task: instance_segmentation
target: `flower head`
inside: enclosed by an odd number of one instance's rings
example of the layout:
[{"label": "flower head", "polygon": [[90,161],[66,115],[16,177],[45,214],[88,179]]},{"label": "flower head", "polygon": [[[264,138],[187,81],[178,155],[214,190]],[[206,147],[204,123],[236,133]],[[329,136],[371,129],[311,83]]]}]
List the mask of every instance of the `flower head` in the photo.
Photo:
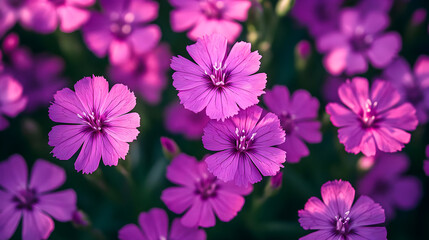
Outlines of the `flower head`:
[{"label": "flower head", "polygon": [[344,105],[337,103],[329,103],[326,108],[327,113],[330,114],[330,118],[333,125],[339,127],[338,133],[339,141],[345,145],[345,151],[357,154],[361,152],[367,156],[371,156],[375,155],[377,149],[386,152],[393,152],[400,151],[410,140],[411,134],[405,131],[412,131],[417,127],[418,123],[414,107],[409,103],[401,103],[401,97],[398,91],[388,82],[381,80],[376,80],[369,89],[368,79],[356,77],[351,81],[347,80],[347,82],[341,85],[338,91],[340,99]]},{"label": "flower head", "polygon": [[57,92],[54,97],[54,101],[49,109],[49,116],[54,122],[65,123],[64,125],[60,125],[54,126],[49,134],[49,145],[54,146],[52,152],[54,156],[61,160],[68,160],[82,147],[75,163],[75,169],[84,173],[92,173],[97,169],[101,158],[103,159],[103,163],[110,166],[117,165],[119,158],[125,159],[129,148],[128,142],[134,141],[139,133],[137,129],[140,125],[140,118],[138,113],[127,113],[134,108],[136,101],[134,94],[124,85],[120,84],[115,84],[109,92],[108,82],[102,77],[86,77],[78,81],[74,86],[75,92],[68,88],[65,88]]},{"label": "flower head", "polygon": [[0,131],[3,130],[9,126],[9,122],[2,116],[5,115],[11,118],[16,117],[19,113],[23,111],[26,106],[27,102],[27,98],[23,94],[23,88],[21,84],[10,75],[0,71]]},{"label": "flower head", "polygon": [[210,120],[204,131],[202,139],[205,149],[218,152],[206,158],[208,170],[220,179],[226,182],[233,181],[240,186],[244,186],[258,182],[262,179],[262,176],[275,176],[282,166],[286,159],[286,152],[283,150],[274,146],[282,144],[285,140],[285,132],[281,127],[279,118],[273,113],[263,114],[263,110],[258,106],[254,106],[244,110],[240,111],[238,115],[228,119],[224,122],[214,120]]},{"label": "flower head", "polygon": [[130,224],[126,225],[119,230],[118,237],[121,240],[180,240],[184,239],[189,240],[206,240],[206,235],[204,231],[195,227],[186,227],[182,225],[179,219],[174,219],[170,230],[169,231],[168,217],[165,211],[158,208],[154,208],[149,211],[141,213],[138,220],[139,226],[134,224]]},{"label": "flower head", "polygon": [[215,225],[215,215],[222,221],[227,222],[232,220],[243,207],[245,200],[243,196],[248,194],[252,191],[252,187],[237,187],[233,182],[226,183],[218,179],[208,172],[206,163],[203,161],[198,162],[195,158],[184,154],[179,154],[171,163],[167,169],[167,178],[172,182],[179,185],[165,189],[162,194],[161,198],[170,210],[178,214],[186,212],[181,219],[181,223],[185,226],[192,227],[200,226],[205,227],[211,227]]},{"label": "flower head", "polygon": [[76,208],[76,193],[71,189],[54,192],[51,191],[61,186],[64,183],[66,178],[65,171],[61,168],[42,159],[37,160],[33,166],[31,173],[30,181],[27,180],[28,172],[27,165],[24,159],[19,155],[13,155],[7,160],[0,163],[0,197],[1,201],[0,208],[0,239],[7,239],[11,238],[17,227],[21,218],[23,219],[22,230],[22,240],[39,239],[47,239],[55,227],[52,217],[61,222],[70,221]]},{"label": "flower head", "polygon": [[173,75],[173,86],[179,91],[178,95],[184,107],[196,113],[206,109],[206,114],[212,119],[223,120],[236,114],[240,109],[245,109],[259,102],[258,97],[263,94],[266,83],[266,73],[260,73],[254,74],[259,70],[260,64],[260,56],[257,51],[251,53],[251,47],[250,43],[241,42],[235,43],[228,55],[227,52],[227,41],[225,37],[218,34],[202,37],[194,44],[187,47],[187,50],[196,64],[180,56],[172,58],[171,68],[176,71]]},{"label": "flower head", "polygon": [[321,188],[321,194],[323,202],[318,198],[312,196],[307,202],[303,210],[298,210],[299,220],[302,227],[307,230],[318,230],[299,239],[302,240],[340,239],[363,239],[386,240],[387,231],[385,227],[377,227],[371,225],[381,224],[385,222],[385,218],[384,211],[380,205],[376,203],[370,198],[366,196],[362,196],[353,204],[355,196],[355,191],[349,182],[338,180],[326,182]]}]

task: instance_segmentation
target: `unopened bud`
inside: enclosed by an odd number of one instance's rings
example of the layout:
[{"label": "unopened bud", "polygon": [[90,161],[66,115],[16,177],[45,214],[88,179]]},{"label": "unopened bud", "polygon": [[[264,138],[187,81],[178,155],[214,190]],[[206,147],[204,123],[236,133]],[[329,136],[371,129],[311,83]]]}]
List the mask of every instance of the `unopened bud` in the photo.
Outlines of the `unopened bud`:
[{"label": "unopened bud", "polygon": [[166,137],[161,137],[160,139],[163,150],[164,153],[167,158],[171,159],[177,156],[180,152],[180,150],[178,146],[174,140]]}]

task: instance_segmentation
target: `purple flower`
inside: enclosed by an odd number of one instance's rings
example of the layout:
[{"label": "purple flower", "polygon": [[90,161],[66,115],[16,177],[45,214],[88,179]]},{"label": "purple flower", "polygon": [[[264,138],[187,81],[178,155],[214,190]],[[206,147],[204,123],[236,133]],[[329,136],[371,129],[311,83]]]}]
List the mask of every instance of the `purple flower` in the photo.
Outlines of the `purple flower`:
[{"label": "purple flower", "polygon": [[54,223],[51,217],[61,222],[70,221],[76,208],[76,193],[71,189],[64,190],[56,192],[51,192],[55,189],[59,187],[64,183],[66,178],[65,171],[61,168],[44,160],[40,159],[36,161],[31,172],[30,182],[27,178],[28,174],[27,164],[24,159],[19,155],[13,155],[7,160],[0,163],[0,239],[7,239],[11,238],[17,227],[22,216],[23,219],[22,230],[22,240],[37,239],[47,239],[54,229]]},{"label": "purple flower", "polygon": [[401,97],[398,91],[388,82],[381,80],[375,80],[370,90],[367,78],[356,77],[342,84],[338,91],[340,99],[345,106],[339,103],[329,103],[326,108],[327,113],[330,114],[330,118],[334,126],[339,127],[338,134],[340,142],[344,144],[347,152],[357,154],[360,152],[367,156],[371,156],[375,155],[377,149],[386,152],[393,152],[400,151],[410,140],[411,134],[405,131],[412,131],[417,127],[418,123],[414,107],[409,103],[401,103]]},{"label": "purple flower", "polygon": [[26,106],[27,102],[27,98],[23,94],[23,88],[21,84],[10,75],[0,71],[0,131],[5,129],[9,126],[9,122],[2,116],[4,115],[12,118],[17,116],[21,112],[23,111]]},{"label": "purple flower", "polygon": [[415,208],[422,196],[422,185],[418,178],[411,176],[401,176],[409,168],[409,159],[405,154],[401,153],[378,153],[375,157],[375,163],[371,170],[359,181],[358,187],[358,191],[360,194],[369,196],[383,207],[387,218],[393,218],[395,214],[394,209],[409,210]]},{"label": "purple flower", "polygon": [[383,32],[389,24],[389,18],[385,13],[374,11],[370,12],[363,16],[360,12],[354,9],[347,9],[342,11],[340,18],[340,29],[324,35],[317,40],[318,50],[327,54],[324,59],[324,65],[328,72],[334,75],[338,75],[344,72],[349,75],[367,72],[368,67],[368,60],[375,68],[383,68],[389,64],[397,55],[401,48],[401,39],[399,34],[395,32]]},{"label": "purple flower", "polygon": [[426,154],[427,160],[424,161],[424,170],[426,175],[429,176],[429,145],[427,145],[426,150]]},{"label": "purple flower", "polygon": [[204,131],[202,139],[205,149],[218,152],[206,158],[208,170],[220,179],[226,182],[233,181],[240,186],[244,186],[258,182],[262,179],[262,176],[275,176],[282,166],[286,159],[286,152],[283,150],[274,146],[284,143],[285,139],[285,132],[281,127],[279,118],[273,113],[263,113],[263,109],[258,106],[254,106],[244,110],[240,111],[238,115],[228,119],[224,122],[214,120],[210,120]]},{"label": "purple flower", "polygon": [[303,237],[299,240],[322,240],[327,239],[331,240],[338,239],[359,239],[386,240],[387,231],[385,227],[377,227],[371,225],[381,224],[385,222],[385,218],[384,211],[380,205],[376,203],[370,198],[366,196],[360,196],[353,206],[355,195],[355,191],[349,182],[338,180],[333,181],[329,181],[321,187],[321,194],[323,201],[316,197],[311,197],[305,205],[304,209],[298,211],[299,221],[302,227],[306,230],[318,230]]},{"label": "purple flower", "polygon": [[187,47],[187,50],[196,64],[180,56],[172,58],[171,68],[176,71],[173,75],[173,86],[179,91],[178,95],[184,107],[196,113],[206,109],[206,114],[212,119],[223,120],[237,114],[240,109],[245,109],[259,102],[258,97],[263,94],[266,83],[266,73],[253,74],[259,70],[261,57],[257,51],[251,52],[251,44],[244,42],[236,42],[227,56],[227,42],[226,38],[218,34],[202,37],[194,44]]},{"label": "purple flower", "polygon": [[151,104],[156,104],[160,103],[162,91],[166,88],[167,80],[166,74],[169,69],[171,54],[167,44],[162,44],[145,54],[134,57],[123,63],[118,65],[110,66],[109,73],[113,81],[125,84],[130,87],[130,89],[139,93],[145,101]]},{"label": "purple flower", "polygon": [[170,210],[178,214],[186,212],[181,219],[181,223],[185,226],[192,227],[200,226],[205,227],[211,227],[215,225],[215,214],[222,222],[229,222],[234,218],[244,205],[245,200],[243,196],[248,194],[253,190],[252,186],[244,187],[238,187],[232,182],[224,183],[208,172],[206,163],[203,161],[198,162],[195,158],[184,154],[179,154],[171,163],[167,168],[167,178],[172,182],[179,185],[165,189],[162,194],[161,198]]},{"label": "purple flower", "polygon": [[318,113],[319,105],[319,101],[304,90],[297,90],[291,97],[288,89],[284,86],[276,85],[264,95],[264,101],[270,111],[274,113],[279,117],[281,125],[285,131],[288,139],[282,144],[278,148],[285,150],[287,154],[288,163],[295,163],[299,162],[301,158],[309,155],[309,151],[304,142],[314,143],[318,143],[321,141],[322,137],[320,130],[321,125],[319,121],[316,120]]},{"label": "purple flower", "polygon": [[403,100],[411,103],[416,109],[416,113],[420,124],[426,123],[429,119],[429,56],[421,55],[416,62],[412,71],[409,64],[402,58],[397,59],[384,70],[383,77],[387,80],[391,81],[400,93]]},{"label": "purple flower", "polygon": [[137,129],[140,125],[140,118],[138,113],[129,113],[134,107],[136,103],[136,99],[134,95],[125,85],[119,84],[114,85],[109,93],[108,82],[102,77],[94,77],[84,77],[74,85],[75,92],[68,88],[65,88],[57,92],[54,97],[54,101],[49,109],[49,116],[53,122],[69,124],[54,126],[49,134],[49,140],[48,144],[54,147],[52,151],[53,155],[61,160],[68,160],[81,148],[79,155],[76,160],[75,165],[75,169],[84,173],[92,173],[97,169],[101,158],[104,164],[110,166],[117,166],[119,158],[124,159],[128,152],[129,148],[128,142],[134,141],[139,133]]},{"label": "purple flower", "polygon": [[32,20],[30,17],[33,9],[32,6],[33,3],[40,1],[41,0],[2,0],[0,3],[0,38],[4,34],[11,28],[15,25],[15,23],[19,21],[23,26],[27,28],[31,28],[32,24]]},{"label": "purple flower", "polygon": [[148,212],[144,212],[140,214],[138,219],[139,225],[131,224],[126,225],[119,230],[118,237],[121,240],[167,240],[165,239],[174,240],[206,240],[206,235],[204,231],[195,227],[190,228],[182,225],[179,219],[174,219],[170,231],[169,231],[168,227],[168,217],[165,211],[161,209],[157,208],[153,208]]},{"label": "purple flower", "polygon": [[150,0],[100,0],[103,13],[93,12],[88,22],[83,28],[83,33],[84,39],[89,49],[98,57],[104,57],[108,53],[111,64],[117,64],[124,63],[135,55],[139,55],[147,52],[155,47],[161,38],[161,32],[159,26],[152,24],[148,25],[148,23],[156,18],[158,14],[158,3]]},{"label": "purple flower", "polygon": [[165,126],[167,130],[173,133],[179,134],[183,134],[186,138],[194,140],[200,139],[203,134],[203,129],[208,124],[209,119],[203,112],[195,113],[185,109],[181,104],[174,102],[167,107],[165,111]]},{"label": "purple flower", "polygon": [[168,0],[175,9],[171,13],[171,25],[174,32],[181,32],[190,29],[187,35],[190,39],[195,40],[204,36],[215,33],[219,33],[225,36],[230,43],[234,42],[240,34],[242,29],[241,25],[235,21],[246,21],[248,11],[252,4],[250,0]]}]

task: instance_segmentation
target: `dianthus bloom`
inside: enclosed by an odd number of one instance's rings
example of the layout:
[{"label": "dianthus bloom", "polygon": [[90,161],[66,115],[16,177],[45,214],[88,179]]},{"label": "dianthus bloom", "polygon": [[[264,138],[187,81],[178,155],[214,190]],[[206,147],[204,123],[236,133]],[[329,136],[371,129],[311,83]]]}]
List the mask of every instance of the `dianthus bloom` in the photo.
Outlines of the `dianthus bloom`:
[{"label": "dianthus bloom", "polygon": [[326,108],[327,113],[330,114],[330,118],[333,125],[339,127],[338,133],[339,141],[345,145],[345,151],[357,154],[361,152],[367,156],[371,156],[375,155],[377,149],[386,152],[393,152],[400,151],[410,140],[411,134],[405,131],[412,131],[417,127],[418,123],[414,107],[409,103],[401,103],[401,97],[398,91],[388,82],[381,80],[375,80],[370,90],[367,78],[356,77],[342,84],[338,91],[340,99],[345,106],[339,103],[329,103]]},{"label": "dianthus bloom", "polygon": [[104,57],[108,53],[110,62],[114,64],[124,63],[135,55],[146,53],[157,45],[161,37],[161,32],[159,26],[152,24],[148,25],[148,23],[156,18],[158,14],[158,3],[150,0],[102,0],[100,3],[104,13],[93,12],[88,22],[83,28],[83,33],[84,39],[89,49],[98,57]]},{"label": "dianthus bloom", "polygon": [[383,207],[387,218],[393,218],[395,213],[395,208],[403,210],[409,210],[415,208],[422,196],[422,185],[418,178],[411,176],[401,176],[409,168],[409,159],[404,153],[378,153],[375,157],[375,163],[371,170],[359,181],[358,187],[358,191],[360,194],[369,196]]},{"label": "dianthus bloom", "polygon": [[226,183],[217,179],[215,176],[208,172],[206,163],[203,161],[199,162],[193,157],[183,154],[178,155],[167,168],[167,178],[172,182],[180,186],[170,187],[163,191],[161,198],[170,210],[178,214],[186,212],[181,219],[181,223],[185,226],[192,227],[200,226],[205,227],[211,227],[215,225],[215,215],[222,221],[227,222],[232,220],[243,207],[245,200],[243,196],[249,194],[252,190],[252,186],[246,187],[238,187],[232,182]]},{"label": "dianthus bloom", "polygon": [[304,90],[297,90],[291,97],[287,87],[276,85],[271,91],[267,91],[266,95],[264,95],[264,101],[270,111],[274,113],[279,117],[281,125],[285,131],[288,139],[278,147],[286,151],[289,164],[299,162],[301,158],[309,155],[309,151],[304,142],[314,143],[318,143],[321,141],[322,137],[320,130],[321,123],[316,120],[318,113],[319,105],[319,101]]},{"label": "dianthus bloom", "polygon": [[74,85],[75,92],[68,88],[65,88],[57,92],[54,96],[54,101],[49,109],[49,117],[55,122],[70,124],[71,125],[60,125],[54,126],[49,134],[49,145],[54,146],[52,152],[54,156],[61,160],[68,160],[83,146],[75,163],[75,169],[84,173],[92,173],[97,169],[101,158],[103,159],[103,163],[110,166],[118,164],[118,158],[125,159],[129,149],[129,144],[126,142],[131,142],[135,140],[139,132],[136,128],[140,126],[140,118],[138,113],[127,113],[135,107],[136,99],[134,95],[125,85],[119,84],[114,85],[109,93],[108,82],[102,77],[84,77]]},{"label": "dianthus bloom", "polygon": [[9,122],[1,115],[5,115],[9,117],[16,117],[19,113],[23,111],[26,106],[27,102],[27,98],[23,94],[23,88],[21,84],[10,75],[0,72],[0,131],[3,130],[9,126]]},{"label": "dianthus bloom", "polygon": [[427,122],[429,118],[429,56],[421,55],[416,62],[413,71],[410,69],[410,65],[403,58],[399,58],[385,69],[383,75],[385,79],[391,81],[400,93],[403,99],[413,104],[417,111],[416,113],[420,124],[423,124]]},{"label": "dianthus bloom", "polygon": [[396,57],[401,48],[401,39],[399,34],[395,32],[382,32],[389,25],[389,18],[384,12],[372,11],[363,16],[359,11],[352,9],[343,10],[340,19],[340,29],[324,35],[317,40],[318,49],[322,52],[326,52],[327,54],[324,59],[324,65],[328,72],[334,75],[338,75],[344,72],[349,75],[367,72],[368,67],[368,60],[375,68],[384,68]]},{"label": "dianthus bloom", "polygon": [[204,36],[215,33],[219,33],[225,36],[230,43],[234,42],[240,34],[242,30],[242,26],[234,20],[243,21],[247,20],[248,11],[252,4],[250,0],[168,0],[175,8],[171,13],[171,24],[174,31],[179,32],[191,29],[187,34],[190,39],[195,40]]},{"label": "dianthus bloom", "polygon": [[153,208],[148,212],[144,212],[140,214],[138,219],[139,225],[131,224],[126,225],[119,230],[118,237],[121,240],[186,240],[206,240],[206,235],[204,231],[195,227],[190,228],[182,225],[179,219],[174,219],[170,231],[169,231],[168,227],[168,217],[165,211],[161,209],[157,208]]},{"label": "dianthus bloom", "polygon": [[306,230],[318,230],[303,237],[299,240],[314,240],[359,239],[386,240],[387,231],[385,227],[377,227],[371,225],[381,224],[385,222],[385,218],[384,211],[380,205],[376,203],[370,198],[366,196],[362,196],[353,204],[355,196],[355,191],[349,182],[338,180],[326,182],[321,188],[321,194],[323,202],[318,197],[311,197],[305,205],[304,209],[298,211],[299,221],[302,227]]},{"label": "dianthus bloom", "polygon": [[259,182],[263,176],[275,176],[282,166],[286,159],[286,152],[283,150],[274,146],[284,143],[285,139],[285,132],[281,127],[279,118],[273,113],[263,113],[263,109],[258,106],[254,106],[244,110],[240,111],[238,115],[228,119],[224,122],[214,120],[210,120],[204,131],[202,139],[205,148],[209,150],[218,152],[206,158],[208,170],[220,179],[224,181],[234,181],[237,185],[242,186]]},{"label": "dianthus bloom", "polygon": [[427,160],[424,161],[424,170],[426,175],[429,176],[429,144],[426,148],[426,154]]},{"label": "dianthus bloom", "polygon": [[70,221],[76,208],[76,193],[71,189],[55,192],[51,192],[55,189],[59,187],[64,183],[66,178],[65,171],[61,168],[44,160],[39,159],[35,163],[31,172],[30,182],[27,181],[28,171],[25,160],[19,155],[13,155],[7,160],[0,163],[0,239],[7,239],[11,238],[17,227],[22,216],[23,219],[22,230],[22,240],[39,239],[48,239],[51,233],[54,229],[54,223],[51,216],[60,222]]},{"label": "dianthus bloom", "polygon": [[171,68],[176,71],[173,75],[173,86],[179,91],[178,95],[184,107],[196,113],[206,109],[206,114],[212,119],[223,120],[236,114],[240,109],[245,109],[259,102],[258,97],[263,94],[266,83],[266,73],[253,74],[259,70],[261,57],[257,51],[251,52],[251,44],[244,42],[236,42],[227,56],[227,41],[225,37],[218,34],[202,37],[194,44],[187,47],[187,51],[197,64],[196,64],[180,56],[172,58]]}]

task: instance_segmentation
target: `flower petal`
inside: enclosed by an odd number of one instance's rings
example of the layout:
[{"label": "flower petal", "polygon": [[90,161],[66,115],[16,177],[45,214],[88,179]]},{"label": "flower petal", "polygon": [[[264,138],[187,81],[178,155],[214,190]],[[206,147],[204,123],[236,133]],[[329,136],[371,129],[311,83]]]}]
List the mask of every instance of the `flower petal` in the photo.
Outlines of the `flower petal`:
[{"label": "flower petal", "polygon": [[23,211],[22,239],[24,240],[47,239],[50,235],[54,228],[54,223],[52,219],[48,216],[37,209],[33,209],[33,211]]},{"label": "flower petal", "polygon": [[37,206],[39,208],[43,211],[47,213],[59,221],[70,221],[76,209],[76,194],[74,190],[70,189],[66,190],[60,191],[54,193],[50,193],[40,196]]},{"label": "flower petal", "polygon": [[64,169],[47,161],[42,159],[38,159],[33,166],[31,173],[31,177],[29,185],[29,188],[35,190],[39,193],[47,192],[48,191],[53,190],[61,186],[65,181],[66,177]]},{"label": "flower petal", "polygon": [[161,209],[157,208],[152,208],[149,212],[145,213],[141,213],[138,220],[139,224],[142,229],[145,236],[147,240],[167,239],[168,233],[168,217],[165,211]]},{"label": "flower petal", "polygon": [[23,190],[27,188],[27,176],[28,172],[27,165],[25,161],[21,155],[16,154],[9,157],[6,161],[0,162],[0,186],[9,192],[14,193],[18,191]]}]

